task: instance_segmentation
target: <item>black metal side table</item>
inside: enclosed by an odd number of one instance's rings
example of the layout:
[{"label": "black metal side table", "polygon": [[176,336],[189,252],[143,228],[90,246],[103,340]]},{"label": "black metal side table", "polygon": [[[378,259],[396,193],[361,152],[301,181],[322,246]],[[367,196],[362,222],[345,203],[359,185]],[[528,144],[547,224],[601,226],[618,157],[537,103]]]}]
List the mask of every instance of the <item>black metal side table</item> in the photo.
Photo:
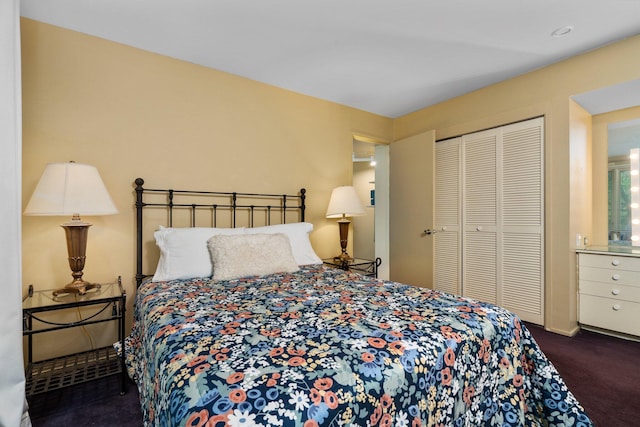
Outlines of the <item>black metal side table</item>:
[{"label": "black metal side table", "polygon": [[342,269],[346,271],[350,271],[359,273],[363,275],[377,278],[378,267],[380,266],[383,261],[379,257],[374,260],[363,259],[359,258],[354,258],[347,260],[342,260],[338,258],[329,258],[323,259],[323,264],[329,266]]},{"label": "black metal side table", "polygon": [[[29,286],[29,294],[23,301],[23,336],[27,336],[27,366],[25,371],[26,383],[26,395],[29,396],[117,374],[121,377],[120,395],[126,394],[127,380],[124,357],[119,357],[112,346],[105,347],[36,362],[33,361],[33,336],[40,333],[117,320],[118,330],[118,338],[124,355],[126,293],[122,287],[121,278],[119,277],[114,283],[102,284],[83,295],[69,294],[53,295],[54,290],[33,291],[33,287]],[[72,322],[62,323],[53,321],[45,313],[87,306],[95,307],[95,312],[86,318]]]}]

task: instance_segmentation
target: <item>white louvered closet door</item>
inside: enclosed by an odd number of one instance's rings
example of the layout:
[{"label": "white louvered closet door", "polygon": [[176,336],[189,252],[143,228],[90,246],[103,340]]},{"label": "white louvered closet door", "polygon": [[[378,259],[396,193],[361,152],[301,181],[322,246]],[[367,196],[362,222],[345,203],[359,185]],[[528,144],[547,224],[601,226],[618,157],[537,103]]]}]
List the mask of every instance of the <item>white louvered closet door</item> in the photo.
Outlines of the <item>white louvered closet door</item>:
[{"label": "white louvered closet door", "polygon": [[497,252],[497,192],[496,163],[497,141],[495,129],[462,136],[463,182],[463,249],[462,258],[463,292],[465,296],[492,303],[497,303],[497,285],[498,281]]},{"label": "white louvered closet door", "polygon": [[544,120],[539,118],[436,143],[435,180],[435,224],[434,285],[436,289],[498,304],[516,313],[524,320],[544,325],[544,177],[543,160]]},{"label": "white louvered closet door", "polygon": [[543,325],[544,250],[543,229],[544,213],[543,144],[544,124],[542,118],[531,120],[506,126],[501,128],[502,150],[501,168],[502,172],[502,206],[501,273],[501,292],[500,305],[518,314],[524,320]]},{"label": "white louvered closet door", "polygon": [[461,162],[461,138],[454,138],[449,140],[438,142],[435,149],[435,233],[434,272],[434,288],[437,290],[460,295],[462,291],[461,286],[461,238],[460,234],[461,212]]}]

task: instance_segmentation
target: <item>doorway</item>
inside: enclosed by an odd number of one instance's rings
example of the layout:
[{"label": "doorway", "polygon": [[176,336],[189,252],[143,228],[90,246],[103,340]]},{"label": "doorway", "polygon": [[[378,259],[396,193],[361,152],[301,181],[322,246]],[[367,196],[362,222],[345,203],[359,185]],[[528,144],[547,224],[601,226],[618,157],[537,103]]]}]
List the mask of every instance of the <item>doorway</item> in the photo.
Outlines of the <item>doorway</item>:
[{"label": "doorway", "polygon": [[378,270],[378,278],[388,279],[389,272],[388,225],[388,191],[389,171],[388,164],[389,160],[388,151],[388,145],[377,143],[353,136],[352,162],[353,166],[352,184],[355,188],[365,208],[365,216],[352,217],[353,235],[353,255],[358,258],[369,259],[381,258],[382,263]]}]

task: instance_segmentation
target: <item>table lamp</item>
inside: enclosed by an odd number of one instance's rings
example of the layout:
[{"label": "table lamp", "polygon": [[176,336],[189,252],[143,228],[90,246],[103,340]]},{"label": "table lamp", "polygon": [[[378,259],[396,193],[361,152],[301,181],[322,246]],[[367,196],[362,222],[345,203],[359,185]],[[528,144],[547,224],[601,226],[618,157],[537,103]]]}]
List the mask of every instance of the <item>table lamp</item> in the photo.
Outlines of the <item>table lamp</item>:
[{"label": "table lamp", "polygon": [[69,265],[72,271],[73,280],[61,289],[54,291],[54,295],[65,293],[72,293],[85,294],[87,290],[99,286],[88,282],[82,278],[85,264],[88,229],[91,224],[80,219],[80,215],[94,216],[115,214],[118,212],[97,170],[94,166],[72,162],[65,163],[51,163],[47,165],[26,207],[24,214],[32,216],[72,216],[71,220],[61,225],[65,230],[67,245]]},{"label": "table lamp", "polygon": [[348,236],[350,221],[347,217],[365,215],[365,210],[353,186],[341,186],[334,189],[332,192],[328,208],[326,214],[326,218],[340,218],[338,221],[339,226],[340,242],[342,253],[333,259],[337,261],[346,262],[353,259],[347,252]]}]

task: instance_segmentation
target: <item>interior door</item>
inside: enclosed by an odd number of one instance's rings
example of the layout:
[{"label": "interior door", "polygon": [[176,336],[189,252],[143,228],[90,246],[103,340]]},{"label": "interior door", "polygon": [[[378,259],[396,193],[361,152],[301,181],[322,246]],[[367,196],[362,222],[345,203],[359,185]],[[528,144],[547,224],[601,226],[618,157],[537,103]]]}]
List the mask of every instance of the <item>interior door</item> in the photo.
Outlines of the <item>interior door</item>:
[{"label": "interior door", "polygon": [[434,238],[432,234],[426,234],[424,230],[432,230],[434,226],[434,169],[435,131],[431,130],[393,143],[390,147],[390,226],[389,230],[390,244],[390,280],[419,286],[432,288]]}]

